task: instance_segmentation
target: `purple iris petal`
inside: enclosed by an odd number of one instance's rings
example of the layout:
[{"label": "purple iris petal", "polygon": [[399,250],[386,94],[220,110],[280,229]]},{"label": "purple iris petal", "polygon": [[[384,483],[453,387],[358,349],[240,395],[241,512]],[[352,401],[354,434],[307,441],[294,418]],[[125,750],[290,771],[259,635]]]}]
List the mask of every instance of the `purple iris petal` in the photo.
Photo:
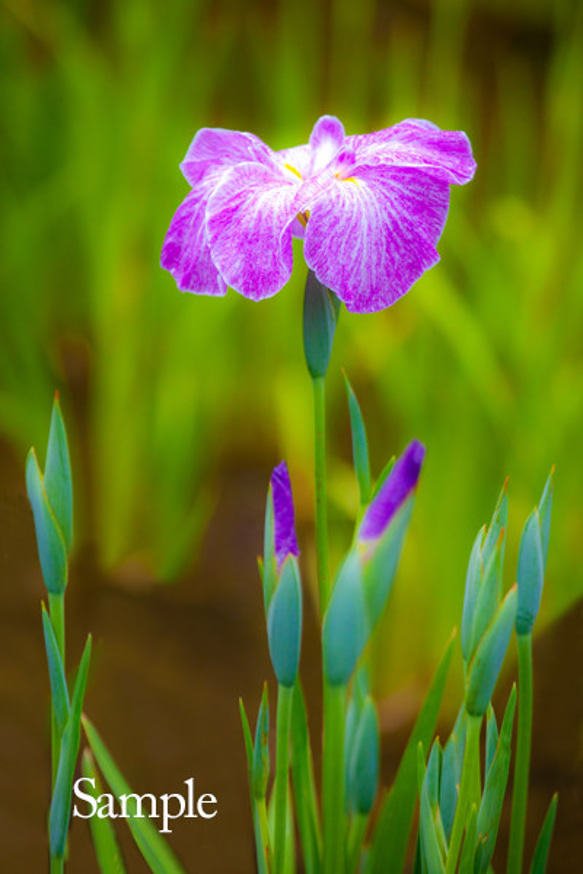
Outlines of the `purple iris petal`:
[{"label": "purple iris petal", "polygon": [[292,270],[292,235],[290,226],[296,217],[294,202],[297,185],[276,167],[267,167],[257,163],[242,163],[227,172],[209,200],[206,217],[209,242],[214,262],[227,283],[249,299],[256,300],[272,296],[288,281]]},{"label": "purple iris petal", "polygon": [[449,186],[446,181],[429,176],[424,171],[408,167],[377,165],[354,167],[347,178],[333,178],[318,190],[314,178],[312,190],[300,204],[302,208],[310,210],[310,218],[305,233],[304,255],[308,265],[324,285],[334,290],[350,311],[364,313],[384,309],[404,295],[418,278],[440,259],[435,247],[445,224],[449,201]]},{"label": "purple iris petal", "polygon": [[292,268],[292,236],[303,237],[306,261],[317,277],[355,312],[371,312],[387,307],[403,296],[420,276],[440,259],[435,249],[447,217],[450,184],[464,184],[472,178],[476,168],[468,139],[463,132],[443,131],[428,121],[411,119],[373,134],[346,137],[340,120],[325,115],[316,122],[307,144],[274,152],[253,134],[204,128],[195,137],[180,167],[193,189],[175,215],[164,244],[161,265],[172,272],[180,289],[209,294],[224,294],[227,284],[248,298],[257,300],[273,296],[288,281]]},{"label": "purple iris petal", "polygon": [[363,517],[360,527],[358,537],[361,542],[373,540],[381,536],[394,516],[417,485],[419,476],[425,453],[425,446],[415,439],[407,447],[403,453],[395,463],[389,475]]},{"label": "purple iris petal", "polygon": [[175,213],[165,239],[161,257],[161,266],[171,272],[180,290],[189,292],[210,294],[219,296],[226,294],[227,287],[214,264],[206,238],[205,212],[209,194],[213,187],[200,186],[192,190]]},{"label": "purple iris petal", "polygon": [[293,499],[290,479],[286,463],[282,461],[274,470],[271,477],[271,484],[274,508],[274,533],[276,561],[277,559],[278,571],[289,554],[297,557],[299,553],[295,530],[294,511]]},{"label": "purple iris petal", "polygon": [[225,168],[249,161],[257,161],[261,163],[269,163],[272,159],[273,152],[256,135],[221,129],[204,128],[197,132],[180,167],[187,181],[194,187],[199,182],[204,173],[211,169]]},{"label": "purple iris petal", "polygon": [[463,184],[471,180],[476,168],[468,138],[463,132],[441,130],[431,123],[424,120],[409,119],[390,128],[371,134],[347,137],[346,143],[355,150],[357,164],[382,164],[417,167],[435,175],[440,175],[450,183]]}]

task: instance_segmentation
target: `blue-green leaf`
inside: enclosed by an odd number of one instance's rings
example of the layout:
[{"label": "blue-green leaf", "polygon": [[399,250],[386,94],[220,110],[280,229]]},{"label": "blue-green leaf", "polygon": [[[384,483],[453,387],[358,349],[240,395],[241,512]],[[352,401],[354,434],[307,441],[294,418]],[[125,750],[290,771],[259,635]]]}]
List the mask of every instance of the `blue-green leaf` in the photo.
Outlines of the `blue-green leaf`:
[{"label": "blue-green leaf", "polygon": [[270,769],[269,756],[269,713],[267,683],[265,684],[257,720],[255,737],[253,761],[253,790],[255,798],[264,799],[266,795]]},{"label": "blue-green leaf", "polygon": [[517,597],[516,584],[507,594],[490,626],[484,634],[469,668],[466,695],[466,708],[469,714],[476,716],[482,716],[486,711],[494,689],[502,663],[504,659],[516,617]]},{"label": "blue-green leaf", "polygon": [[73,497],[71,468],[66,430],[60,407],[58,395],[56,393],[52,412],[44,477],[44,485],[49,502],[66,545],[67,551],[71,551],[73,539]]},{"label": "blue-green leaf", "polygon": [[324,619],[322,633],[324,676],[331,685],[344,685],[348,683],[370,635],[370,630],[364,598],[362,575],[358,553],[354,550],[350,552],[339,571]]},{"label": "blue-green leaf", "polygon": [[26,482],[28,495],[33,512],[39,558],[43,577],[47,590],[52,594],[62,594],[66,588],[67,580],[67,554],[65,542],[50,504],[43,483],[43,479],[34,449],[30,449],[26,464]]},{"label": "blue-green leaf", "polygon": [[80,744],[80,736],[81,716],[88,675],[91,653],[91,639],[89,635],[80,663],[72,699],[70,715],[63,734],[59,762],[50,810],[49,821],[50,847],[51,855],[60,858],[64,857],[71,807],[73,778]]},{"label": "blue-green leaf", "polygon": [[43,603],[42,605],[42,620],[50,683],[51,688],[52,706],[59,735],[62,735],[70,715],[70,703],[63,665],[51,620]]},{"label": "blue-green leaf", "polygon": [[391,592],[404,540],[412,513],[415,496],[413,492],[395,514],[383,534],[374,545],[372,555],[363,561],[363,571],[364,589],[368,614],[368,622],[371,629],[375,627],[385,608]]},{"label": "blue-green leaf", "polygon": [[302,595],[298,564],[294,556],[290,555],[285,561],[269,606],[267,621],[269,649],[274,672],[280,685],[289,688],[293,686],[297,676],[300,654],[302,630]]},{"label": "blue-green leaf", "polygon": [[518,603],[516,619],[516,629],[518,635],[529,634],[532,628],[540,607],[544,578],[544,565],[539,514],[535,507],[526,521],[521,538],[517,569]]},{"label": "blue-green leaf", "polygon": [[538,507],[541,531],[541,541],[543,560],[543,569],[546,568],[550,530],[554,476],[554,465],[546,482]]},{"label": "blue-green leaf", "polygon": [[473,654],[472,646],[472,633],[476,602],[479,594],[481,583],[481,551],[486,532],[486,525],[477,534],[473,545],[467,570],[461,628],[461,643],[464,660],[468,662]]},{"label": "blue-green leaf", "polygon": [[345,384],[348,398],[352,437],[353,459],[359,487],[361,507],[365,505],[370,501],[371,485],[371,477],[368,444],[365,425],[360,406],[346,374],[344,373]]},{"label": "blue-green leaf", "polygon": [[350,761],[349,793],[352,807],[357,813],[367,815],[371,810],[377,793],[380,758],[379,726],[377,712],[372,698],[368,697],[362,706],[354,739]]},{"label": "blue-green leaf", "polygon": [[309,270],[306,281],[303,314],[303,327],[304,349],[307,366],[312,378],[320,378],[325,376],[329,365],[335,331],[341,307],[341,303],[334,293],[329,290],[318,280],[313,272]]}]

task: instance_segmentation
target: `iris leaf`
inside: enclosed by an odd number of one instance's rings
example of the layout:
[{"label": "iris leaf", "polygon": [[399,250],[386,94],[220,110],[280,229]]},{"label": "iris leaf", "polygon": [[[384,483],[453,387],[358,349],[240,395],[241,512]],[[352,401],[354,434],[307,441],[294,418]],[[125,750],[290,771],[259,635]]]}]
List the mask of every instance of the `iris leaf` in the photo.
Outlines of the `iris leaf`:
[{"label": "iris leaf", "polygon": [[367,862],[366,874],[386,874],[386,860],[391,858],[392,870],[396,874],[403,870],[417,795],[417,747],[420,742],[428,748],[433,736],[453,653],[454,636],[452,636],[438,668],[427,696],[415,724],[395,778],[393,785],[385,797],[380,813]]},{"label": "iris leaf", "polygon": [[[121,852],[114,829],[109,819],[92,816],[89,822],[93,843],[101,874],[126,874],[126,870]],[[82,770],[83,776],[92,780],[93,784],[89,783],[85,791],[97,801],[102,792],[98,773],[93,757],[87,748],[82,755]]]},{"label": "iris leaf", "polygon": [[[148,817],[138,818],[131,815],[127,822],[137,847],[154,874],[184,874],[184,870],[176,858],[173,852]],[[84,729],[92,751],[99,767],[114,795],[119,800],[120,796],[134,794],[124,778],[95,728],[85,715],[82,720]],[[130,809],[132,799],[128,799],[126,806]]]}]

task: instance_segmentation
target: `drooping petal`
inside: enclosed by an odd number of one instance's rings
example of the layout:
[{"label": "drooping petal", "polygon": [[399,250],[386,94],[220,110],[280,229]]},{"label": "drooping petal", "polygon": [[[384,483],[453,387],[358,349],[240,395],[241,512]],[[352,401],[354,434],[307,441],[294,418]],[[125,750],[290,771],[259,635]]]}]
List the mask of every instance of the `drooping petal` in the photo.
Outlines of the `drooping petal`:
[{"label": "drooping petal", "polygon": [[276,165],[266,166],[256,163],[242,163],[227,172],[209,200],[206,215],[208,237],[213,260],[228,285],[254,301],[272,296],[288,281],[292,270],[292,240],[291,225],[297,213],[294,207],[294,200],[297,188],[301,183],[298,178],[294,183],[292,174],[284,174]]},{"label": "drooping petal", "polygon": [[415,439],[407,447],[401,456],[395,463],[389,475],[363,517],[360,527],[358,537],[360,541],[368,541],[373,540],[381,536],[391,520],[413,490],[417,484],[425,453],[425,446]]},{"label": "drooping petal", "polygon": [[194,187],[209,170],[223,169],[240,163],[256,161],[269,165],[273,159],[273,151],[253,134],[217,128],[203,128],[197,132],[180,167],[187,181]]},{"label": "drooping petal", "polygon": [[278,568],[279,570],[289,554],[297,557],[299,553],[295,529],[294,508],[291,484],[286,463],[282,461],[274,470],[271,477],[271,485],[273,497],[274,515],[274,529],[275,551]]},{"label": "drooping petal", "polygon": [[227,286],[214,264],[206,238],[205,219],[205,211],[212,186],[200,184],[187,196],[174,215],[163,245],[160,265],[172,274],[180,290],[203,294],[219,296],[225,295]]},{"label": "drooping petal", "polygon": [[392,127],[371,134],[351,136],[346,139],[346,144],[355,150],[357,164],[386,164],[421,168],[432,174],[441,176],[451,183],[464,184],[473,178],[476,167],[469,140],[464,132],[454,131],[443,131],[430,122],[419,119],[408,119]]},{"label": "drooping petal", "polygon": [[327,170],[301,188],[296,204],[298,211],[310,210],[310,217],[305,234],[304,255],[307,263],[321,282],[337,294],[351,312],[373,312],[386,308],[407,292],[416,280],[440,259],[435,247],[445,224],[449,203],[449,184],[442,178],[437,178],[417,168],[378,165],[356,167],[336,175]]}]

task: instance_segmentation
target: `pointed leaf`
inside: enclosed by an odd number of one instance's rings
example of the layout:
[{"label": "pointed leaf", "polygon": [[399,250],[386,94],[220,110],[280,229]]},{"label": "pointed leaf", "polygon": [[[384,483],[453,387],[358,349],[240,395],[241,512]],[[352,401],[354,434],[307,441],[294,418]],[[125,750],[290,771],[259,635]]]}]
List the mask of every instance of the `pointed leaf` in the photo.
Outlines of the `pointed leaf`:
[{"label": "pointed leaf", "polygon": [[370,501],[371,485],[371,477],[368,444],[365,425],[360,406],[345,372],[344,377],[348,400],[350,416],[354,467],[358,479],[361,506],[365,505]]},{"label": "pointed leaf", "polygon": [[490,768],[497,748],[499,737],[497,722],[493,707],[490,705],[488,709],[487,718],[486,750],[485,767],[485,773],[487,774]]},{"label": "pointed leaf", "polygon": [[239,704],[240,716],[242,725],[249,776],[250,780],[252,775],[253,761],[253,742],[249,724],[242,698],[239,698]]},{"label": "pointed leaf", "polygon": [[526,522],[522,534],[519,551],[517,573],[518,597],[518,605],[516,619],[516,630],[519,635],[530,634],[540,607],[544,578],[544,567],[540,521],[536,507],[531,513]]},{"label": "pointed leaf", "polygon": [[152,823],[149,817],[136,817],[137,809],[131,797],[134,793],[119,770],[107,748],[92,723],[84,716],[82,720],[84,729],[92,751],[99,767],[112,792],[119,801],[121,795],[129,796],[126,802],[126,810],[133,812],[127,822],[137,847],[151,870],[153,874],[184,874],[184,870],[176,858],[169,846]]},{"label": "pointed leaf", "polygon": [[472,548],[466,578],[461,628],[461,643],[464,660],[468,662],[473,654],[471,647],[472,641],[472,633],[476,602],[479,594],[481,582],[481,551],[486,532],[485,525],[477,534]]},{"label": "pointed leaf", "polygon": [[253,761],[253,790],[256,798],[265,798],[266,794],[270,768],[269,757],[269,713],[267,683],[265,683],[257,720],[256,726]]},{"label": "pointed leaf", "polygon": [[530,874],[545,874],[547,866],[548,857],[554,826],[559,795],[555,794],[552,799],[538,839],[533,858]]},{"label": "pointed leaf", "polygon": [[555,469],[553,465],[543,491],[538,507],[541,531],[541,541],[543,560],[543,572],[546,567],[547,561],[550,530],[554,476]]},{"label": "pointed leaf", "polygon": [[53,511],[68,552],[71,551],[73,539],[73,501],[71,468],[66,430],[60,407],[58,395],[56,393],[52,412],[44,477],[44,484],[49,503]]}]

